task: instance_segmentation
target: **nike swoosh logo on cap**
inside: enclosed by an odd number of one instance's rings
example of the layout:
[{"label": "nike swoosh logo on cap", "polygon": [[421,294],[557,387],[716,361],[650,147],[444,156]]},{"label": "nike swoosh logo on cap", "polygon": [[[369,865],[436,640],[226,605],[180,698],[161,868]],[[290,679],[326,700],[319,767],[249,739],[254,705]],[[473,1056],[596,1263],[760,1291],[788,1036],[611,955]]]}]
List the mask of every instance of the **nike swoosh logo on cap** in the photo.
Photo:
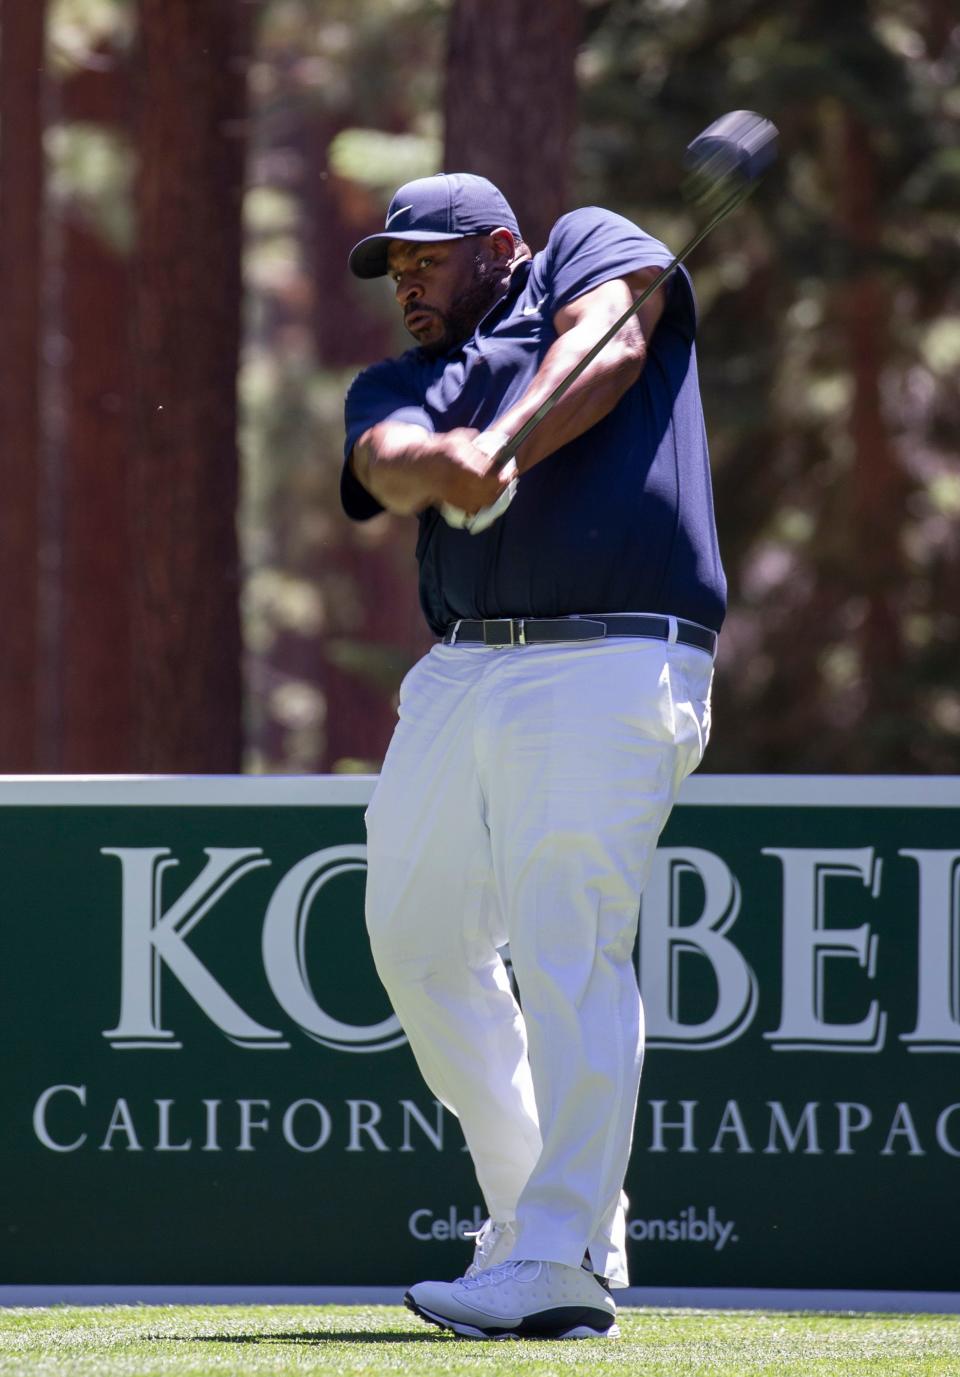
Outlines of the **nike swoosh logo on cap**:
[{"label": "nike swoosh logo on cap", "polygon": [[397,210],[387,217],[385,224],[385,228],[388,228],[393,220],[404,213],[413,209],[413,205],[411,204]]}]

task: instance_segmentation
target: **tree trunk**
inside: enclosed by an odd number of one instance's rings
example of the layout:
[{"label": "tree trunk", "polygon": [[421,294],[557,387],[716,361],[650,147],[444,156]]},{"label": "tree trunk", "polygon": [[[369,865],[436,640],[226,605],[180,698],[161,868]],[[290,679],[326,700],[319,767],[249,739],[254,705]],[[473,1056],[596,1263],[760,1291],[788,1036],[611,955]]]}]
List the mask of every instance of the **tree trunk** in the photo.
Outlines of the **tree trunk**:
[{"label": "tree trunk", "polygon": [[133,617],[133,668],[137,707],[135,750],[138,770],[228,773],[240,768],[242,743],[241,648],[238,602],[236,388],[241,312],[241,217],[245,148],[246,72],[251,6],[242,0],[141,0],[138,225],[133,300],[136,433],[130,466],[131,531],[134,544]]},{"label": "tree trunk", "polygon": [[524,0],[456,0],[449,20],[445,104],[445,169],[481,173],[499,186],[514,209],[525,238],[535,252],[543,247],[555,220],[566,208],[571,143],[576,117],[575,57],[582,26],[579,0],[554,0],[540,4]]},{"label": "tree trunk", "polygon": [[[45,667],[59,682],[55,769],[65,773],[125,773],[134,771],[133,730],[135,714],[131,664],[131,566],[134,558],[128,528],[127,473],[132,450],[131,365],[128,337],[130,302],[130,264],[127,255],[104,240],[73,205],[61,211],[62,290],[61,313],[65,346],[61,370],[63,483],[59,591],[60,624],[53,665]],[[132,100],[129,64],[121,54],[105,49],[96,68],[75,73],[63,85],[60,114],[65,121],[90,121],[118,131],[129,128]]]},{"label": "tree trunk", "polygon": [[44,4],[2,0],[0,7],[0,319],[0,561],[0,624],[3,628],[3,652],[0,656],[0,772],[27,772],[37,769],[39,472],[40,468],[39,369],[42,173],[42,113]]},{"label": "tree trunk", "polygon": [[64,494],[62,522],[60,676],[61,688],[60,756],[56,769],[66,773],[126,773],[136,770],[132,731],[136,717],[131,669],[131,566],[134,561],[127,521],[126,472],[131,459],[130,362],[126,344],[129,302],[128,264],[89,228],[68,218],[64,228],[64,328],[71,346],[64,370]]},{"label": "tree trunk", "polygon": [[[310,575],[321,587],[346,577],[358,595],[363,622],[339,626],[335,616],[317,645],[312,676],[322,689],[326,703],[323,755],[317,767],[327,770],[340,768],[345,760],[379,761],[383,758],[396,722],[395,694],[338,665],[331,656],[345,640],[356,640],[411,664],[428,649],[433,639],[420,613],[412,552],[416,529],[409,519],[382,523],[376,538],[369,528],[361,532],[338,514],[329,542],[317,550]],[[318,358],[324,367],[362,366],[391,353],[392,335],[388,318],[367,308],[372,292],[360,290],[344,266],[351,246],[370,231],[361,218],[366,198],[356,196],[349,185],[329,172],[326,159],[334,129],[319,116],[308,127],[305,219],[313,249],[315,304],[313,315]],[[338,484],[331,484],[330,507],[339,509]],[[282,668],[283,641],[277,645],[276,667]]]},{"label": "tree trunk", "polygon": [[869,130],[854,111],[846,108],[835,111],[835,140],[837,180],[837,216],[846,240],[850,266],[848,279],[835,290],[836,317],[844,336],[853,384],[850,426],[853,460],[850,542],[857,555],[848,564],[865,607],[860,643],[868,731],[861,733],[861,748],[850,753],[868,769],[880,743],[889,759],[899,753],[898,766],[909,764],[903,753],[904,673],[904,649],[897,603],[906,581],[900,534],[908,482],[892,445],[882,407],[882,371],[889,352],[888,327],[891,308],[890,292],[881,274],[877,169]]}]

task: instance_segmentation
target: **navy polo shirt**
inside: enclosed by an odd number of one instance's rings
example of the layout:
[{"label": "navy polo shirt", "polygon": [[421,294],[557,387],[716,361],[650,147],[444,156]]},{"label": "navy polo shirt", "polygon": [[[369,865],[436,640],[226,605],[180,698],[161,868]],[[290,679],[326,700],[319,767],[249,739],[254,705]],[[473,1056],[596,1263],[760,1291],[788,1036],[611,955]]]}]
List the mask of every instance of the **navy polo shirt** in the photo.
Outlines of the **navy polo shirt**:
[{"label": "navy polo shirt", "polygon": [[[697,314],[690,279],[682,268],[671,276],[666,307],[653,335],[642,374],[605,418],[520,477],[516,497],[504,515],[479,536],[449,527],[432,506],[419,515],[420,600],[429,625],[439,635],[456,619],[539,616],[632,611],[674,614],[719,630],[725,610],[725,580],[717,546],[707,444],[700,400],[694,343]],[[557,222],[544,250],[514,272],[507,294],[486,314],[471,339],[435,360],[416,348],[366,369],[353,381],[346,399],[346,457],[367,428],[386,419],[411,423],[436,433],[459,427],[488,428],[525,392],[556,335],[552,318],[561,307],[606,281],[641,268],[666,265],[673,259],[666,247],[617,214],[595,207],[572,211]],[[345,465],[340,489],[344,509],[353,519],[365,520],[383,509]]]}]

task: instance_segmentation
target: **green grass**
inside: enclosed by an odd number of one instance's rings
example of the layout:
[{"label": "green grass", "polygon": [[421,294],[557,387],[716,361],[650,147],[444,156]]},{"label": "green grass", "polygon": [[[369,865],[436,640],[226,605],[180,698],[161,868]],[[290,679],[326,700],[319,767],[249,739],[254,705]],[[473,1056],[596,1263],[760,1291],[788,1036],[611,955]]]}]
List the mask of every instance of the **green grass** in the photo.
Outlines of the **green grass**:
[{"label": "green grass", "polygon": [[0,1377],[87,1377],[244,1377],[248,1375],[349,1377],[353,1374],[407,1374],[411,1377],[444,1377],[448,1374],[490,1374],[494,1377],[573,1377],[604,1372],[650,1377],[828,1377],[960,1377],[960,1317],[925,1315],[844,1315],[630,1309],[620,1312],[620,1341],[478,1343],[444,1336],[397,1307],[205,1306],[63,1307],[0,1310]]}]

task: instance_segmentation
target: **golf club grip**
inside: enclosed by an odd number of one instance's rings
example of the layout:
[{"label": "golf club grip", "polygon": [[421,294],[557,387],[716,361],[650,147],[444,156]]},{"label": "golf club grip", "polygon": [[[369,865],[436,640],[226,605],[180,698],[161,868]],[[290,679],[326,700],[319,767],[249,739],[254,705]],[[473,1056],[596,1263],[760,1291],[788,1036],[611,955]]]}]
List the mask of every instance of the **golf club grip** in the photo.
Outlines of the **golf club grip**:
[{"label": "golf club grip", "polygon": [[727,204],[717,213],[684,245],[673,259],[659,273],[564,378],[498,454],[495,467],[498,472],[515,456],[520,447],[606,346],[645,303],[665,282],[682,262],[729,212],[742,202],[748,192],[741,195]]}]

